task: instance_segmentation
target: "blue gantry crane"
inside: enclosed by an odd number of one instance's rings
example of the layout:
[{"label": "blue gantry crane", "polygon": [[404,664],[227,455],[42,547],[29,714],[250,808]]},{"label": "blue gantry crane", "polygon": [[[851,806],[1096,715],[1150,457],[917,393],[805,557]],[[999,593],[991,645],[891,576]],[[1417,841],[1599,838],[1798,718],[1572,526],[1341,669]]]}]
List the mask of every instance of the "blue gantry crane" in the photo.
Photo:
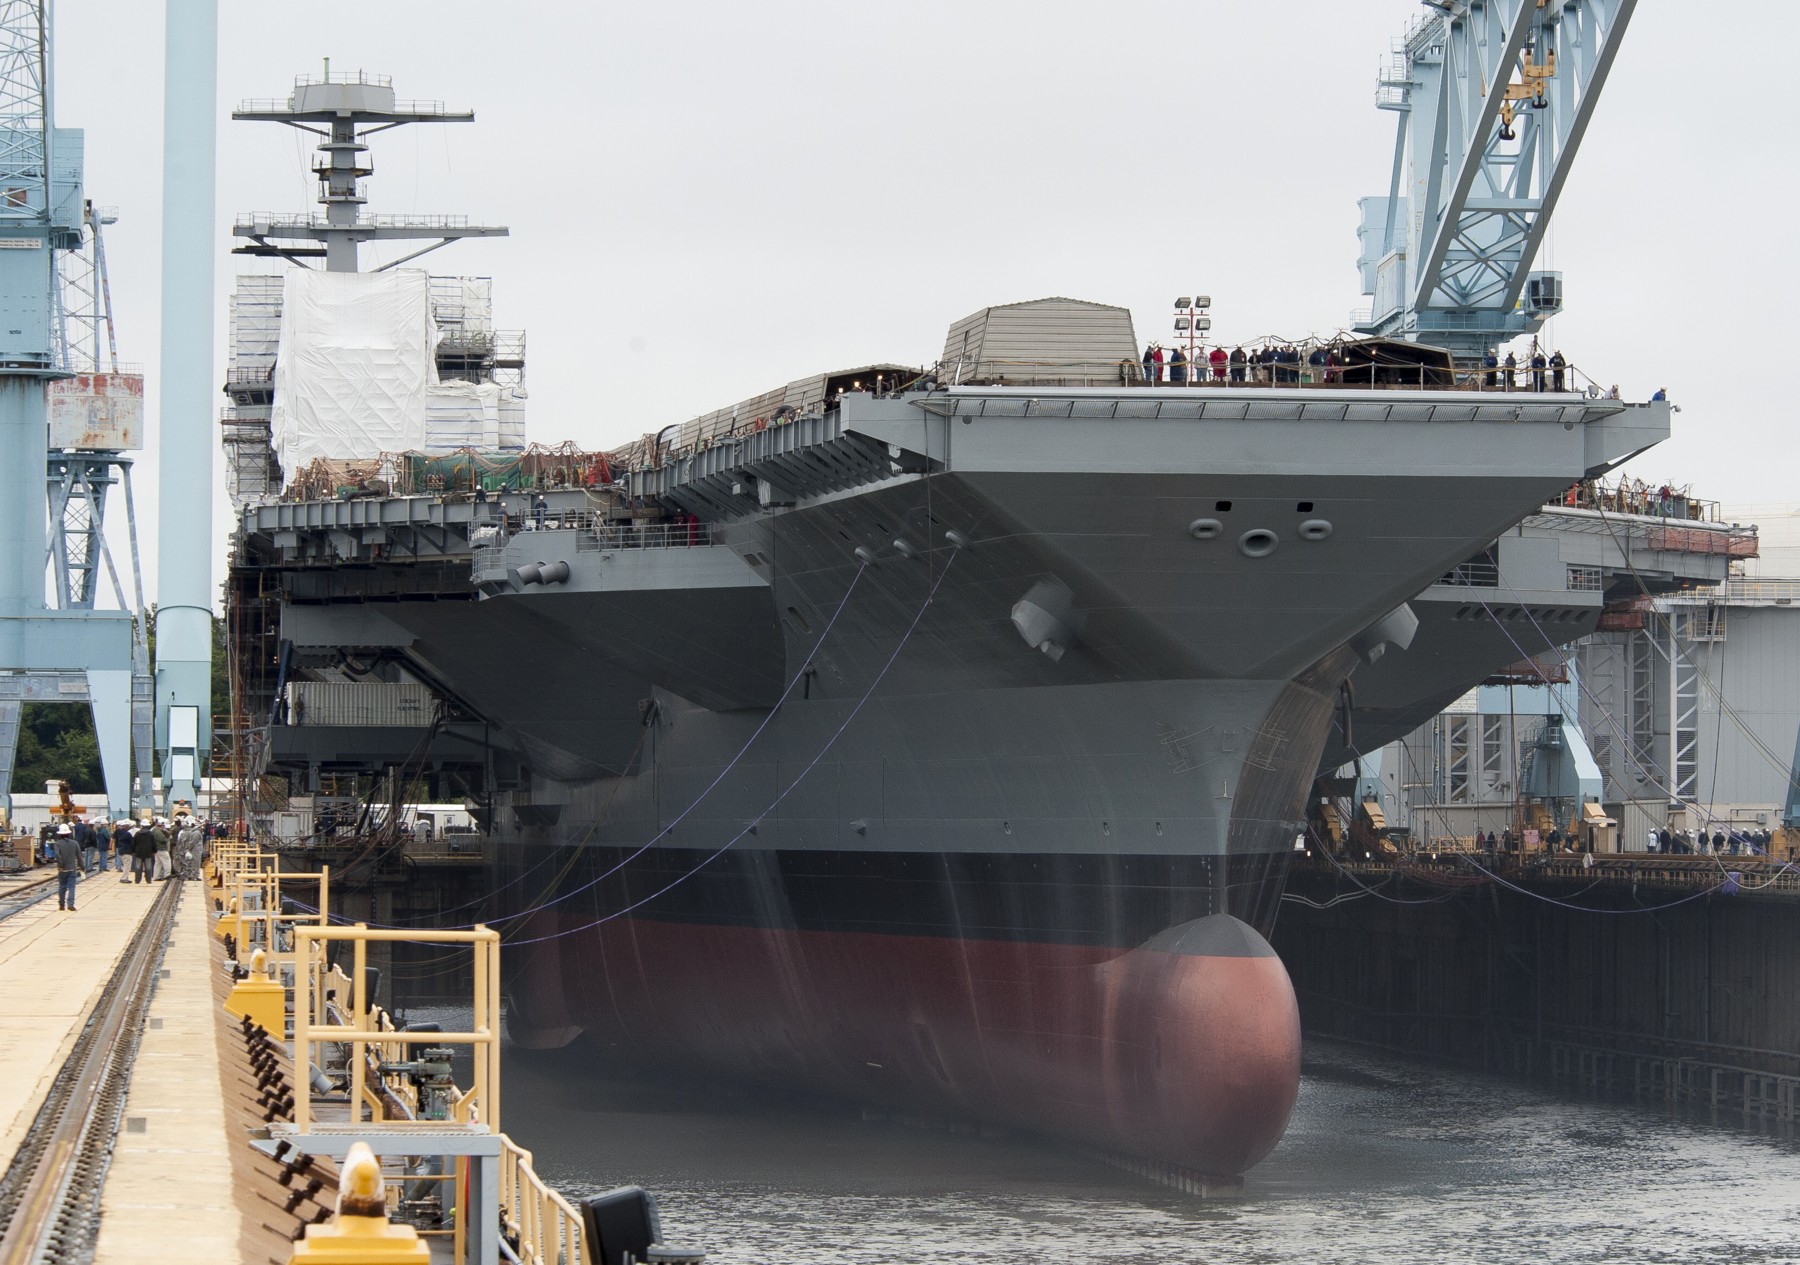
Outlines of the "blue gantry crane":
[{"label": "blue gantry crane", "polygon": [[1389,195],[1362,199],[1360,268],[1363,293],[1373,301],[1359,332],[1409,339],[1447,348],[1463,358],[1477,359],[1515,337],[1536,333],[1564,304],[1561,274],[1532,270],[1555,206],[1619,48],[1637,0],[1421,0],[1427,10],[1398,41],[1380,76],[1376,104],[1399,115]]},{"label": "blue gantry crane", "polygon": [[[11,484],[0,492],[0,793],[8,802],[22,704],[31,700],[91,703],[113,812],[130,809],[129,764],[134,669],[148,693],[142,662],[134,663],[134,612],[93,608],[90,557],[100,551],[99,522],[72,547],[64,518],[58,520],[57,551],[50,550],[45,497],[53,391],[59,419],[71,426],[110,418],[110,393],[94,396],[92,374],[84,386],[70,367],[61,260],[86,246],[91,214],[83,189],[83,132],[53,124],[53,17],[48,0],[0,0],[0,469]],[[95,513],[96,479],[64,472],[63,487],[84,486],[75,518]],[[57,575],[55,604],[46,596],[51,567]],[[80,573],[71,589],[70,557]]]}]

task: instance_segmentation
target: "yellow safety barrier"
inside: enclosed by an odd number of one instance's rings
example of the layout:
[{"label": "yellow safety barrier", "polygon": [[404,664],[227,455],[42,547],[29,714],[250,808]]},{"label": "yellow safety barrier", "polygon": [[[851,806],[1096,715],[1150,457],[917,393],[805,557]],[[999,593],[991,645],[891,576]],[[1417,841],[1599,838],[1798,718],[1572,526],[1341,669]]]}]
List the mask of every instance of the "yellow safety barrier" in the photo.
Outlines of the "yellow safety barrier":
[{"label": "yellow safety barrier", "polygon": [[380,1164],[367,1144],[359,1141],[352,1145],[341,1168],[336,1217],[324,1225],[308,1226],[304,1240],[296,1243],[289,1259],[291,1265],[428,1265],[431,1252],[413,1227],[394,1224],[387,1219],[384,1182]]},{"label": "yellow safety barrier", "polygon": [[[350,927],[296,927],[296,958],[312,966],[324,961],[323,945],[333,942],[350,942],[354,951],[348,1024],[317,1022],[318,1004],[314,994],[315,968],[296,972],[294,1058],[297,1066],[312,1058],[312,1047],[332,1042],[350,1047],[352,1121],[361,1122],[363,1108],[371,1108],[373,1121],[384,1120],[382,1100],[369,1089],[366,1072],[368,1050],[392,1051],[396,1062],[415,1045],[470,1045],[474,1058],[473,1085],[452,1104],[453,1119],[465,1122],[478,1118],[494,1133],[500,1130],[500,1062],[499,933],[482,926],[469,931],[441,931],[379,929],[360,924]],[[473,950],[473,1009],[470,1032],[402,1032],[370,1022],[371,1000],[367,995],[367,944],[378,941],[470,946]],[[302,1134],[311,1127],[312,1109],[310,1086],[301,1078],[293,1121]]]},{"label": "yellow safety barrier", "polygon": [[[453,1238],[453,1261],[496,1261],[501,1238],[524,1265],[595,1265],[578,1210],[536,1175],[530,1154],[500,1132],[500,936],[484,926],[470,931],[397,930],[328,924],[329,873],[282,873],[280,855],[236,841],[217,850],[215,874],[222,906],[218,933],[233,935],[251,964],[248,977],[235,983],[225,1007],[281,1039],[291,1000],[295,1098],[291,1124],[276,1126],[297,1144],[345,1156],[342,1191],[359,1175],[358,1212],[340,1195],[339,1216],[328,1226],[310,1228],[290,1259],[295,1262],[337,1263],[429,1260],[421,1233],[387,1222],[377,1155],[442,1157],[437,1177],[408,1175],[406,1182],[443,1181],[446,1207],[456,1205],[449,1231]],[[402,1032],[368,993],[367,945],[377,941],[466,946],[472,951],[473,1007],[467,1032]],[[335,1102],[317,1140],[312,1067],[347,1080],[348,1120]],[[475,1072],[467,1089],[430,1070],[444,1056],[417,1047],[470,1046]],[[281,885],[290,879],[319,882],[319,910],[290,916],[281,912]],[[346,1153],[331,1148],[346,1128],[365,1133]],[[349,943],[349,973],[329,956],[332,946]],[[275,952],[291,931],[291,952]]]},{"label": "yellow safety barrier", "polygon": [[581,1214],[534,1172],[531,1154],[501,1135],[500,1193],[503,1227],[509,1238],[519,1242],[518,1256],[523,1265],[581,1265],[589,1260],[584,1245],[584,1226]]},{"label": "yellow safety barrier", "polygon": [[225,911],[218,920],[214,929],[216,934],[222,939],[230,938],[235,942],[241,943],[241,933],[240,908],[238,899],[234,897],[227,902]]},{"label": "yellow safety barrier", "polygon": [[283,985],[268,973],[264,951],[259,949],[253,953],[247,976],[235,982],[224,1004],[228,1013],[240,1018],[247,1018],[279,1042],[285,1038],[285,1018],[287,992]]}]

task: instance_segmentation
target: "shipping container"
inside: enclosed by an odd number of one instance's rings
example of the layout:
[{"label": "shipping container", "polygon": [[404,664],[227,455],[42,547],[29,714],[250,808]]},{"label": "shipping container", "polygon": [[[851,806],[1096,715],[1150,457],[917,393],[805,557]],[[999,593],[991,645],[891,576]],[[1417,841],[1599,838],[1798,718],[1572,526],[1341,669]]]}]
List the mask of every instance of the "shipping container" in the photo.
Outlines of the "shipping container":
[{"label": "shipping container", "polygon": [[403,727],[422,728],[433,723],[437,703],[428,687],[416,684],[317,682],[290,682],[287,687],[287,724],[301,726]]}]

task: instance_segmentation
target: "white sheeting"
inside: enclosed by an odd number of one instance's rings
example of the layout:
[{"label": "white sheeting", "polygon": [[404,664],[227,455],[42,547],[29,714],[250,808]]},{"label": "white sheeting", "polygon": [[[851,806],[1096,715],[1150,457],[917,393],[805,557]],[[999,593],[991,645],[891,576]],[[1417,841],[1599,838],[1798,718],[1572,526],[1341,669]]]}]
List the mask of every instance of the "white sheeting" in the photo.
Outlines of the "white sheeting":
[{"label": "white sheeting", "polygon": [[336,273],[298,269],[286,273],[271,425],[273,445],[284,470],[294,472],[316,458],[353,459],[427,447],[427,394],[437,387],[434,354],[437,335],[432,316],[427,273],[414,269],[367,273]]},{"label": "white sheeting", "polygon": [[497,451],[500,447],[501,407],[501,389],[497,384],[450,381],[431,386],[426,393],[424,451],[442,453],[467,448],[485,452]]},{"label": "white sheeting", "polygon": [[522,388],[513,388],[501,394],[499,406],[499,450],[504,451],[522,451],[527,445],[526,437],[525,410],[526,394]]}]

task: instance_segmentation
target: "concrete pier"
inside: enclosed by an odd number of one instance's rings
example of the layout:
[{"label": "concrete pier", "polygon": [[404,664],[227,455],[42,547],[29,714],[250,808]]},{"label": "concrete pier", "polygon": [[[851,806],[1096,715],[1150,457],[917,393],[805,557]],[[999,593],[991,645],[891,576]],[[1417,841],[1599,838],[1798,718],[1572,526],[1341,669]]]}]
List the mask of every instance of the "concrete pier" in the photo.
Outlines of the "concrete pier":
[{"label": "concrete pier", "polygon": [[[217,1037],[216,968],[211,955],[206,890],[198,883],[183,884],[181,903],[135,1063],[125,1109],[125,1127],[118,1136],[103,1196],[95,1265],[149,1265],[238,1260],[245,1227],[235,1191]],[[161,1226],[180,1226],[180,1234],[159,1233]]]},{"label": "concrete pier", "polygon": [[94,1009],[127,944],[162,889],[162,883],[123,884],[112,870],[80,880],[75,913],[59,911],[54,891],[55,871],[41,868],[9,882],[8,890],[43,881],[51,885],[49,897],[0,921],[0,1066],[7,1070],[0,1078],[0,1154],[9,1165],[87,1018]]}]

